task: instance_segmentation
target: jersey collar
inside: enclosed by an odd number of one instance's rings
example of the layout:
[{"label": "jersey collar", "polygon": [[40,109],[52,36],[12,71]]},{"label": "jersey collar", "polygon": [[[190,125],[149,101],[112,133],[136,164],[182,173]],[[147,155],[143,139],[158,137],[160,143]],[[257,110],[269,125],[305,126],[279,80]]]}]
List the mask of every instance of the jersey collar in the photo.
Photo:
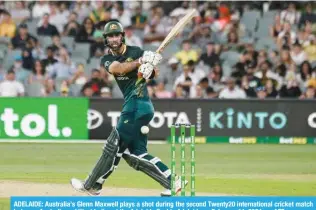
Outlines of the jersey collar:
[{"label": "jersey collar", "polygon": [[[124,55],[125,54],[127,49],[127,45],[123,44],[123,50],[121,54],[120,55]],[[114,56],[119,56],[117,55],[115,55],[111,49],[109,49],[110,53]]]}]

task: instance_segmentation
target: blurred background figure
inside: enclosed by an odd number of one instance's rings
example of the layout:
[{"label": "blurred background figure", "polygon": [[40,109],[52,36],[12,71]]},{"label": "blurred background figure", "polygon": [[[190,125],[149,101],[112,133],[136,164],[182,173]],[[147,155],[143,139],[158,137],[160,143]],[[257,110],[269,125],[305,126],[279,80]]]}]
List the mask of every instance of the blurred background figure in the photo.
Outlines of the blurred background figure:
[{"label": "blurred background figure", "polygon": [[6,79],[0,83],[0,96],[3,97],[19,97],[24,96],[25,92],[25,89],[22,83],[16,80],[14,71],[10,70],[11,71],[8,71],[6,75]]},{"label": "blurred background figure", "polygon": [[226,86],[219,94],[219,98],[226,99],[245,99],[247,97],[245,91],[237,86],[234,79],[232,78],[227,78],[226,81]]},{"label": "blurred background figure", "polygon": [[[125,27],[125,42],[129,45],[141,47],[145,50],[156,50],[172,27],[190,9],[195,7],[198,11],[197,16],[184,28],[163,52],[163,62],[159,65],[160,74],[148,88],[154,98],[169,97],[171,93],[178,98],[218,98],[223,94],[233,93],[231,98],[245,91],[246,98],[256,98],[259,92],[260,97],[265,95],[257,89],[265,89],[266,98],[281,98],[286,97],[297,98],[304,97],[307,91],[312,92],[308,84],[315,79],[316,53],[316,15],[313,2],[285,2],[281,5],[276,2],[214,2],[131,2],[121,1],[117,2],[95,1],[58,2],[41,0],[36,2],[20,1],[2,3],[0,13],[0,81],[4,79],[7,72],[13,69],[17,81],[27,85],[43,78],[49,93],[53,89],[51,85],[47,85],[47,81],[55,83],[56,91],[60,94],[60,83],[65,79],[69,84],[69,95],[75,87],[79,95],[79,86],[84,87],[86,96],[90,96],[91,88],[93,97],[101,97],[101,87],[109,87],[112,97],[118,97],[113,75],[108,75],[100,64],[100,58],[109,51],[104,44],[103,31],[104,26],[110,19],[118,19]],[[226,84],[226,78],[234,78],[234,85]]]}]

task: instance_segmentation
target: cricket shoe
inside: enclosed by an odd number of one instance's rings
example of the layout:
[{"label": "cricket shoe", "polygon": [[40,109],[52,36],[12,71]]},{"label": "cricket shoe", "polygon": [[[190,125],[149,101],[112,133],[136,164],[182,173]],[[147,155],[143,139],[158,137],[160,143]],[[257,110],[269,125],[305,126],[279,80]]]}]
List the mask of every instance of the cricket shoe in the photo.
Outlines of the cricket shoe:
[{"label": "cricket shoe", "polygon": [[[177,195],[180,191],[181,193],[182,188],[181,187],[181,178],[182,177],[176,176],[175,187],[175,195]],[[171,197],[172,195],[172,191],[169,189],[164,190],[166,191],[161,192],[161,196],[164,197]],[[185,187],[187,186],[188,182],[189,181],[185,180]],[[185,190],[184,188],[183,190]]]},{"label": "cricket shoe", "polygon": [[84,188],[84,182],[76,178],[72,178],[71,180],[71,184],[72,186],[76,191],[86,193],[91,196],[96,196],[100,195],[101,191],[101,189],[94,189],[92,188],[88,190]]}]

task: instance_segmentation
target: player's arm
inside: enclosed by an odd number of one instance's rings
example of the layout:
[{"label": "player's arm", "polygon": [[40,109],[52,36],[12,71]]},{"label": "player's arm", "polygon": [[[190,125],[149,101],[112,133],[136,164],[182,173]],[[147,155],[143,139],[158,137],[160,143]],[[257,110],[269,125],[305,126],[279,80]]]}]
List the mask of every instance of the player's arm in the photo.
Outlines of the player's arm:
[{"label": "player's arm", "polygon": [[112,62],[112,63],[109,67],[109,72],[114,75],[116,75],[125,74],[130,72],[136,69],[141,65],[137,59],[136,61],[128,62],[121,63],[117,61]]}]

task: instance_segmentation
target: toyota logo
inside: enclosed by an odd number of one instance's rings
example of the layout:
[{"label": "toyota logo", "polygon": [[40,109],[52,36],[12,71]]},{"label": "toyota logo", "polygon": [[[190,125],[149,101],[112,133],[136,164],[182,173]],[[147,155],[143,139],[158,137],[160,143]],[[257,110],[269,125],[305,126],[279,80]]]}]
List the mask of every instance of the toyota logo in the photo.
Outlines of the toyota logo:
[{"label": "toyota logo", "polygon": [[103,122],[103,118],[102,114],[98,111],[93,109],[89,109],[87,114],[88,124],[87,126],[90,130],[98,128]]}]

